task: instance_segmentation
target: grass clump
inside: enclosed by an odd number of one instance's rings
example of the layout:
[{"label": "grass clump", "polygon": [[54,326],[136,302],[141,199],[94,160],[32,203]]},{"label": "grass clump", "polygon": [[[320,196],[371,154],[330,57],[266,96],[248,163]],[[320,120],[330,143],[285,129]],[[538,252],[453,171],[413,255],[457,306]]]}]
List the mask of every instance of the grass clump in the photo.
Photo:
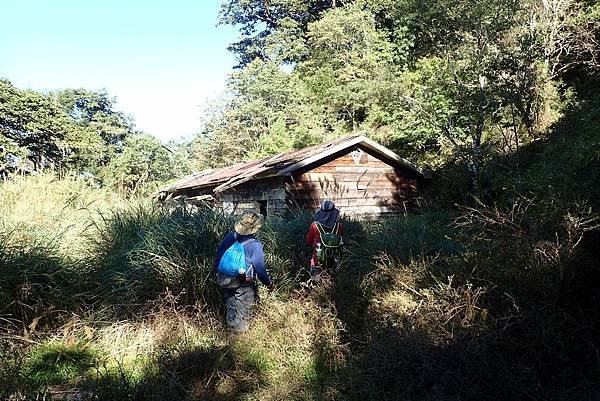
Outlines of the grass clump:
[{"label": "grass clump", "polygon": [[105,211],[125,204],[125,200],[110,190],[92,186],[88,182],[73,175],[68,175],[60,178],[51,172],[32,176],[14,176],[2,183],[0,191],[0,232],[7,233],[16,232],[27,237],[57,237],[61,240],[57,241],[61,252],[71,255],[77,255],[85,249],[86,245],[81,239],[85,234],[90,224],[97,216],[97,211]]},{"label": "grass clump", "polygon": [[122,312],[129,314],[135,313],[138,307],[149,301],[157,300],[167,290],[176,296],[177,304],[190,305],[199,301],[213,304],[218,297],[217,288],[212,277],[212,270],[215,249],[228,229],[234,223],[232,217],[207,209],[195,211],[182,207],[171,209],[157,208],[149,202],[142,202],[123,209],[112,210],[95,229],[92,238],[93,243],[89,258],[92,262],[93,270],[92,276],[98,287],[96,295],[100,302],[111,305]]},{"label": "grass clump", "polygon": [[314,399],[324,399],[325,395],[333,391],[330,380],[332,373],[344,364],[345,352],[339,335],[340,323],[331,309],[317,304],[312,299],[283,301],[274,299],[268,299],[263,301],[257,312],[256,318],[249,332],[236,339],[233,345],[234,359],[240,375],[251,374],[258,379],[256,389],[246,398],[251,400]]},{"label": "grass clump", "polygon": [[34,347],[30,352],[27,359],[23,367],[23,375],[29,383],[33,389],[39,389],[51,385],[69,383],[85,378],[88,374],[91,368],[97,366],[98,362],[97,352],[83,343],[76,343],[69,345],[59,342],[51,342]]},{"label": "grass clump", "polygon": [[81,264],[62,251],[61,246],[62,236],[58,233],[41,232],[33,233],[16,229],[11,231],[0,232],[0,306],[0,320],[14,328],[20,328],[31,323],[37,318],[35,325],[45,322],[39,318],[54,314],[62,314],[64,309],[85,299],[79,279]]},{"label": "grass clump", "polygon": [[87,276],[88,264],[81,256],[87,248],[87,244],[83,239],[98,211],[118,205],[121,201],[119,197],[109,191],[91,187],[85,181],[72,176],[59,178],[53,174],[41,174],[37,176],[16,176],[2,183],[0,192],[0,281],[0,321],[8,325],[8,329],[32,330],[56,318],[75,305],[84,309],[88,295]]}]

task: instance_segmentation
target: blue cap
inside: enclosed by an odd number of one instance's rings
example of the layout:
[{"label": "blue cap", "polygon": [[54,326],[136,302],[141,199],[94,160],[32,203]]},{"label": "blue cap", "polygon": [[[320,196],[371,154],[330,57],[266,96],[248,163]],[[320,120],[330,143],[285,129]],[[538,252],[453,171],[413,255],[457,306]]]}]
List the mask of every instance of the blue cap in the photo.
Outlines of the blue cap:
[{"label": "blue cap", "polygon": [[330,211],[334,209],[335,208],[335,204],[330,200],[326,200],[322,202],[320,208],[323,211]]}]

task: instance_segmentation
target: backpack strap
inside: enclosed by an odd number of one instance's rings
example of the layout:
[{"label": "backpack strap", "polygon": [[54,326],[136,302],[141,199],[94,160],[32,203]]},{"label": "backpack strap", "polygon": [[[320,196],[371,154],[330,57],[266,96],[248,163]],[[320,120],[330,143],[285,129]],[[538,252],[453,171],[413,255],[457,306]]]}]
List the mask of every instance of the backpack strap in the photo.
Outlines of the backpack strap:
[{"label": "backpack strap", "polygon": [[[247,265],[246,268],[246,272],[247,276],[249,275],[253,280],[255,276],[254,267],[252,263],[248,263],[246,252],[244,247],[244,253],[246,257],[246,261]],[[253,241],[257,241],[259,240],[253,237],[251,237],[241,242],[242,247],[243,246]]]},{"label": "backpack strap", "polygon": [[255,238],[249,238],[240,243],[243,245],[247,244],[254,240],[258,240]]},{"label": "backpack strap", "polygon": [[[318,230],[321,235],[327,232],[320,222],[315,222],[316,225]],[[340,223],[336,222],[333,227],[330,233],[334,233],[339,235],[338,232],[339,228],[339,224]]]}]

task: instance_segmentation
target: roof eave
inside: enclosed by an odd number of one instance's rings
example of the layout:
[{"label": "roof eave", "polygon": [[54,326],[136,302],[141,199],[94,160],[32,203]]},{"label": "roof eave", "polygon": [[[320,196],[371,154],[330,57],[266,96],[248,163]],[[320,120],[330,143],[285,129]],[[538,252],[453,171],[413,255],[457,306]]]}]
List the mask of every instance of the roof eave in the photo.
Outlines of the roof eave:
[{"label": "roof eave", "polygon": [[290,176],[297,170],[319,161],[324,158],[343,151],[353,146],[360,145],[372,150],[376,153],[382,154],[388,158],[396,162],[406,168],[419,174],[426,179],[431,179],[431,174],[427,171],[419,167],[398,155],[394,152],[375,142],[363,135],[360,135],[350,141],[340,144],[320,153],[293,164],[279,171],[278,175]]},{"label": "roof eave", "polygon": [[413,163],[399,156],[399,155],[385,147],[377,143],[366,137],[362,137],[364,138],[362,145],[373,150],[380,153],[397,162],[401,165],[420,174],[423,178],[427,179],[431,179],[431,173],[419,167]]},{"label": "roof eave", "polygon": [[356,137],[349,141],[332,147],[323,152],[321,152],[315,155],[302,160],[287,167],[279,171],[278,175],[288,176],[292,175],[295,171],[303,167],[307,166],[320,160],[324,158],[335,154],[344,150],[348,148],[356,145],[362,142],[362,138],[367,138],[361,135]]}]

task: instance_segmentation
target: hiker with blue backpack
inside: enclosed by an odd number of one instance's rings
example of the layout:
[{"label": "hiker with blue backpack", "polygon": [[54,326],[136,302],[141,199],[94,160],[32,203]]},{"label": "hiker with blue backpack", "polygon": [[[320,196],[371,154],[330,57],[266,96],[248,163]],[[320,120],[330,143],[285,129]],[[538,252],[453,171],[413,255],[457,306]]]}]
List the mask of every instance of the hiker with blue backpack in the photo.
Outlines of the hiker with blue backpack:
[{"label": "hiker with blue backpack", "polygon": [[319,283],[323,271],[331,271],[338,267],[340,260],[343,243],[344,225],[338,221],[340,210],[336,208],[334,203],[330,200],[326,200],[321,203],[320,209],[316,212],[306,237],[306,244],[312,247],[313,251],[310,263],[310,281],[314,283]]},{"label": "hiker with blue backpack", "polygon": [[266,269],[262,243],[255,236],[264,221],[264,215],[251,211],[245,211],[235,225],[233,231],[227,234],[218,247],[215,263],[215,267],[217,274],[217,283],[223,288],[226,311],[226,321],[228,328],[236,332],[245,332],[248,328],[256,293],[255,277],[257,277],[271,292],[275,287]]}]

